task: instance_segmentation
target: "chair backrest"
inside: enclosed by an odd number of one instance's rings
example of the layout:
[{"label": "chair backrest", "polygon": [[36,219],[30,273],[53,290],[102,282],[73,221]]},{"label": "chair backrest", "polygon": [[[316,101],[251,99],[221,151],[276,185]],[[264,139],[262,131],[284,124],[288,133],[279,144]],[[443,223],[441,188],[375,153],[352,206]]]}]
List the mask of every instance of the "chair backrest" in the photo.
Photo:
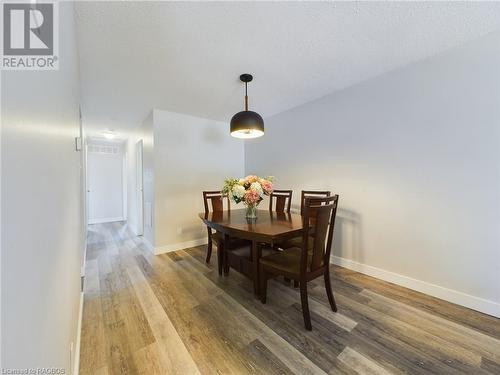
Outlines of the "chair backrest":
[{"label": "chair backrest", "polygon": [[332,192],[328,191],[312,191],[302,190],[301,193],[301,208],[300,212],[302,216],[304,212],[304,206],[306,197],[307,198],[315,198],[330,197]]},{"label": "chair backrest", "polygon": [[270,194],[269,205],[269,210],[273,212],[273,203],[275,200],[275,212],[285,212],[285,206],[286,208],[286,212],[290,214],[292,195],[293,190],[275,190]]},{"label": "chair backrest", "polygon": [[[328,264],[330,257],[334,227],[339,196],[335,195],[330,197],[316,198],[306,198],[304,205],[303,226],[304,224],[303,239],[303,246],[301,260],[301,272],[305,272],[309,269],[310,273]],[[308,244],[310,233],[313,235],[313,240],[312,255],[308,253]],[[312,223],[307,226],[306,223]]]},{"label": "chair backrest", "polygon": [[[224,194],[220,191],[203,191],[203,197],[204,203],[205,213],[214,212],[222,212],[224,209],[224,197],[227,201],[227,210],[230,210],[230,200],[228,195]],[[210,201],[212,210],[210,211],[209,201]]]}]

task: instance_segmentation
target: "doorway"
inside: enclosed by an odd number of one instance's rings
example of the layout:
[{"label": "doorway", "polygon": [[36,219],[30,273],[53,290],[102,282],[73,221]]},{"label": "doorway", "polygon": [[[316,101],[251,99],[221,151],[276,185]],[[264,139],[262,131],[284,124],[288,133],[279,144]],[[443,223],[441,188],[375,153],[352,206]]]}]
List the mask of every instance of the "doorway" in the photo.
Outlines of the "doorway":
[{"label": "doorway", "polygon": [[137,188],[137,210],[138,218],[137,231],[137,235],[142,236],[144,233],[144,205],[143,182],[143,141],[139,140],[136,145],[136,168],[137,176],[136,174]]},{"label": "doorway", "polygon": [[88,144],[87,165],[87,190],[88,212],[88,223],[91,224],[122,221],[126,221],[126,169],[124,144],[120,143],[99,141],[101,142],[93,142]]}]

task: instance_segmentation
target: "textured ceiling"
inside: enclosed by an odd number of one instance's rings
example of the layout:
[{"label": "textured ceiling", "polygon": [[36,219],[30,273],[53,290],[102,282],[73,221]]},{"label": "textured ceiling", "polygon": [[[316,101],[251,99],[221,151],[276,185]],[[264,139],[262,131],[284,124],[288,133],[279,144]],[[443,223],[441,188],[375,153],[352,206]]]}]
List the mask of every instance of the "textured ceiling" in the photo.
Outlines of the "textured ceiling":
[{"label": "textured ceiling", "polygon": [[401,66],[430,56],[500,28],[500,3],[454,2],[253,2],[194,3],[190,2],[77,2],[76,9],[81,76],[83,113],[88,122],[97,126],[118,128],[137,125],[153,107],[226,121],[243,106],[243,87],[238,79],[240,73],[249,72],[256,77],[249,87],[250,107],[266,117],[378,75]]}]

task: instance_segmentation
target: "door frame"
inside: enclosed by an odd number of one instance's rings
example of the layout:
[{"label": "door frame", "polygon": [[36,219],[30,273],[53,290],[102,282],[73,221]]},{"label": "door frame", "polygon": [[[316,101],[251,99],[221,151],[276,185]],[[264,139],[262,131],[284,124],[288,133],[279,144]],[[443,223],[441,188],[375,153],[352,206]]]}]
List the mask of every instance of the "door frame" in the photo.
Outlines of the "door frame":
[{"label": "door frame", "polygon": [[138,236],[144,235],[144,194],[143,187],[144,189],[143,166],[143,141],[141,138],[136,144],[136,191],[137,213],[137,227],[136,231]]},{"label": "door frame", "polygon": [[[87,225],[112,222],[123,221],[127,220],[128,205],[127,192],[127,157],[126,142],[113,142],[101,140],[96,141],[92,140],[86,143],[86,176],[86,206],[87,216],[86,221]],[[122,167],[121,170],[122,199],[122,215],[118,217],[91,219],[89,214],[90,212],[89,203],[90,205],[92,190],[91,192],[88,175],[88,159],[89,153],[88,149],[89,145],[106,145],[119,147],[120,151]]]},{"label": "door frame", "polygon": [[124,141],[121,146],[122,148],[122,158],[123,156],[122,163],[122,194],[123,200],[122,205],[123,221],[128,221],[128,166],[127,168],[128,162],[127,146],[127,141]]}]

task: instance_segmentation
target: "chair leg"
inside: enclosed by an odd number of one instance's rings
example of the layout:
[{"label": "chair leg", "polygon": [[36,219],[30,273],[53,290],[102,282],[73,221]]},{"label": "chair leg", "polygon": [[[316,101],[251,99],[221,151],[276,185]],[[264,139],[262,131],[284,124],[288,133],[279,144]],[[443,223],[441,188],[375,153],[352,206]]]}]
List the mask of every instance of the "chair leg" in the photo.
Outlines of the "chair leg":
[{"label": "chair leg", "polygon": [[223,254],[223,267],[224,275],[227,276],[229,275],[229,262],[228,257],[229,259],[229,253],[227,248],[226,247],[229,243],[229,237],[227,234],[223,234],[222,238]]},{"label": "chair leg", "polygon": [[229,256],[228,252],[224,252],[223,265],[224,275],[227,276],[229,275],[229,269],[230,271],[229,263],[229,259],[228,261]]},{"label": "chair leg", "polygon": [[260,284],[261,302],[264,304],[266,304],[267,292],[267,275],[262,266],[260,268]]},{"label": "chair leg", "polygon": [[312,330],[312,327],[308,302],[307,286],[307,282],[305,280],[300,282],[300,292],[302,308],[304,322],[306,330]]},{"label": "chair leg", "polygon": [[229,253],[226,251],[224,251],[224,255],[223,259],[224,259],[223,263],[222,268],[224,271],[224,276],[229,276]]},{"label": "chair leg", "polygon": [[210,238],[208,242],[207,248],[206,263],[209,264],[210,262],[212,251],[212,242]]},{"label": "chair leg", "polygon": [[327,268],[325,271],[324,275],[324,279],[325,287],[328,298],[331,308],[334,312],[337,312],[337,307],[335,299],[332,290],[331,286],[329,269]]},{"label": "chair leg", "polygon": [[222,245],[219,243],[217,243],[217,254],[218,268],[218,272],[221,277],[222,275],[224,258],[223,249]]}]

